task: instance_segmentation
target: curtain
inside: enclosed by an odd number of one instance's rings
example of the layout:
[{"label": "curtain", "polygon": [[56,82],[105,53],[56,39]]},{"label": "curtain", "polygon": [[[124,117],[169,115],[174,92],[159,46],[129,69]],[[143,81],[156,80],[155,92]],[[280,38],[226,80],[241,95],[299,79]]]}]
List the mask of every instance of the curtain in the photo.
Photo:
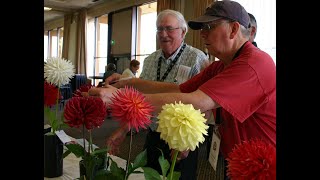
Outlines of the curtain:
[{"label": "curtain", "polygon": [[76,70],[76,74],[86,74],[86,66],[87,56],[86,58],[87,50],[86,46],[87,40],[87,35],[86,37],[87,27],[87,9],[83,9],[79,11],[77,25],[77,31],[76,50],[76,64],[75,66]]},{"label": "curtain", "polygon": [[[195,0],[194,3],[194,18],[196,18],[204,14],[205,11],[208,6],[212,3],[216,1],[217,0]],[[207,52],[206,51],[203,40],[200,35],[200,30],[195,30],[193,34],[193,44],[192,46],[201,50],[205,52]]]},{"label": "curtain", "polygon": [[66,14],[64,17],[64,24],[63,41],[62,58],[67,59],[68,59],[69,44],[70,40],[70,26],[72,22],[72,19],[73,15],[71,14]]},{"label": "curtain", "polygon": [[175,0],[158,0],[157,3],[157,13],[160,14],[158,13],[166,9],[178,10],[176,4]]}]

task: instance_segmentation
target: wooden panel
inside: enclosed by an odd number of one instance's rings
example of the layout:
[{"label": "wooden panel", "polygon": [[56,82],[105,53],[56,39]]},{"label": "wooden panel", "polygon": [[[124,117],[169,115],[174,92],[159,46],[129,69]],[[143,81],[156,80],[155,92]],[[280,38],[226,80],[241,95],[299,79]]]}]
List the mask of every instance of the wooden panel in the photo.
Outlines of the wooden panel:
[{"label": "wooden panel", "polygon": [[114,14],[112,17],[113,18],[112,23],[112,38],[111,38],[115,43],[111,47],[111,54],[120,54],[131,53],[131,34],[132,28],[131,30],[132,18],[132,10],[130,9],[128,10],[122,11]]}]

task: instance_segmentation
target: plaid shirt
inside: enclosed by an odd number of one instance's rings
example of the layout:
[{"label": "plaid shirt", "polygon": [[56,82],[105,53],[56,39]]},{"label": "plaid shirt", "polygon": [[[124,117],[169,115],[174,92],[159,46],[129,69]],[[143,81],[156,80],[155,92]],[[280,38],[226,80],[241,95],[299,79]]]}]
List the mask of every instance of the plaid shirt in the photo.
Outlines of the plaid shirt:
[{"label": "plaid shirt", "polygon": [[[209,61],[207,56],[200,50],[193,47],[187,44],[184,50],[171,70],[168,75],[164,80],[164,82],[169,82],[176,83],[176,78],[180,64],[191,68],[188,77],[189,79],[199,73],[203,69],[205,68]],[[142,71],[139,78],[147,80],[157,81],[157,70],[159,58],[161,58],[160,78],[162,77],[168,68],[171,62],[176,56],[184,43],[183,41],[180,46],[173,55],[166,60],[161,49],[157,50],[147,57],[145,58]],[[156,118],[152,118],[153,123],[149,126],[153,130],[155,130],[157,126],[155,122]]]}]

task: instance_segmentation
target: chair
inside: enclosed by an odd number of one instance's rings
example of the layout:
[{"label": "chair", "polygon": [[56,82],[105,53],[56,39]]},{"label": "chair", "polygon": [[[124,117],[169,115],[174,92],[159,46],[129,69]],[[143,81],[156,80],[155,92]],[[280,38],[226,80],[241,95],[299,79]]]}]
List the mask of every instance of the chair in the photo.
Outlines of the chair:
[{"label": "chair", "polygon": [[73,92],[80,88],[81,86],[82,85],[87,83],[87,78],[85,74],[75,74],[75,75],[71,80],[71,84],[72,92]]},{"label": "chair", "polygon": [[59,105],[60,109],[62,107],[60,106],[61,104],[63,109],[64,106],[66,101],[72,97],[73,95],[73,91],[71,85],[71,83],[68,83],[68,84],[61,86],[60,89],[61,98],[59,100]]}]

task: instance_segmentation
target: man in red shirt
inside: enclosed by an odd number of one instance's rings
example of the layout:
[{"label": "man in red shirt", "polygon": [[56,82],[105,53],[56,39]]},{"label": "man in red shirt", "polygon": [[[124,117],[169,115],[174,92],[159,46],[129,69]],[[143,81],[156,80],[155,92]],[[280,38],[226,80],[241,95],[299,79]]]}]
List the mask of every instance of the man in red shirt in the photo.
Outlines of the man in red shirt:
[{"label": "man in red shirt", "polygon": [[[180,85],[168,83],[139,80],[137,84],[135,79],[127,80],[114,85],[121,88],[125,85],[135,84],[135,88],[145,93],[146,98],[156,107],[157,112],[160,112],[162,105],[168,103],[181,102],[187,104],[192,104],[196,109],[200,109],[203,112],[221,107],[221,121],[218,129],[220,134],[221,139],[220,150],[224,158],[228,158],[228,153],[231,152],[235,145],[253,138],[261,139],[275,146],[276,146],[276,68],[273,60],[268,54],[257,48],[249,42],[250,30],[250,19],[248,14],[244,8],[238,3],[233,1],[217,1],[207,8],[205,14],[194,20],[187,22],[190,28],[196,30],[201,30],[201,36],[204,40],[208,52],[219,59],[191,79]],[[107,102],[112,94],[117,89],[109,85],[105,88],[95,88],[88,91],[92,95],[99,95],[103,100]],[[111,76],[106,82],[115,80],[117,78]]]}]

